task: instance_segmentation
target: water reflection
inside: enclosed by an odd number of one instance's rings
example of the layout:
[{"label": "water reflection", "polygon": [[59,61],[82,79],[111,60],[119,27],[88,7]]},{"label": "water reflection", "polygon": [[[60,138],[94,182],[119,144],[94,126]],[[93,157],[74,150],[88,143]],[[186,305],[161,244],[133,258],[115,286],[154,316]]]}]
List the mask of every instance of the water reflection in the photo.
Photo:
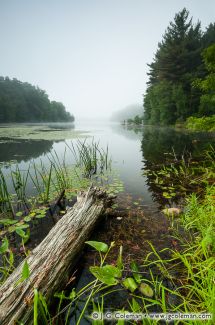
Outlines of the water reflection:
[{"label": "water reflection", "polygon": [[185,152],[190,152],[193,156],[197,156],[203,152],[203,150],[209,149],[210,145],[215,143],[215,139],[213,134],[205,133],[194,133],[178,131],[173,128],[145,127],[142,130],[142,136],[141,147],[144,163],[160,163],[165,161],[165,154],[168,153],[174,152],[179,159]]},{"label": "water reflection", "polygon": [[44,155],[51,151],[54,142],[53,141],[43,140],[25,140],[19,139],[15,140],[2,138],[0,140],[0,162],[8,162],[14,160],[18,161],[16,162],[27,161],[33,158],[35,158],[34,159],[42,155]]},{"label": "water reflection", "polygon": [[[164,198],[162,192],[168,191],[168,184],[164,184],[164,175],[162,179],[162,183],[160,183],[153,173],[152,171],[159,171],[163,164],[167,166],[173,163],[175,164],[183,159],[185,161],[190,161],[190,159],[199,161],[199,159],[203,152],[210,149],[211,145],[214,146],[215,142],[214,134],[204,133],[194,133],[178,131],[172,128],[165,128],[145,127],[142,131],[141,149],[143,160],[143,171],[151,171],[147,173],[147,181],[148,189],[151,193],[154,200],[161,206],[165,204],[171,205],[175,203],[179,204],[183,194],[190,194],[193,190],[191,186],[186,188],[182,187],[184,192],[180,192],[176,185],[171,189],[175,189],[173,198]],[[174,182],[172,178],[172,186]]]},{"label": "water reflection", "polygon": [[[70,123],[31,123],[27,124],[1,124],[0,128],[2,132],[0,138],[0,163],[6,163],[14,160],[18,162],[24,161],[25,162],[29,160],[37,158],[50,152],[53,148],[53,143],[61,141],[56,139],[46,139],[47,133],[59,132],[67,130],[71,131],[75,128],[74,124]],[[36,132],[40,135],[41,139],[31,139],[31,135],[35,132],[35,126],[36,128]],[[27,128],[30,136],[23,137],[26,131]],[[66,133],[65,136],[66,139]]]}]

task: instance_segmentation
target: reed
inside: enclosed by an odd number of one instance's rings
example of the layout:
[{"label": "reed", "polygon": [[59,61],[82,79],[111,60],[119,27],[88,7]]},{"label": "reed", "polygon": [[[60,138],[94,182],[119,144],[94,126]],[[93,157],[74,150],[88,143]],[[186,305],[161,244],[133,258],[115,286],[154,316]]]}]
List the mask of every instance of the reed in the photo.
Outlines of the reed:
[{"label": "reed", "polygon": [[21,201],[26,199],[26,188],[29,176],[30,164],[27,170],[27,172],[23,171],[21,171],[18,165],[16,165],[15,170],[16,171],[11,170],[11,177],[14,189],[16,193],[17,199]]},{"label": "reed", "polygon": [[13,212],[13,209],[11,200],[12,200],[7,187],[7,183],[5,177],[0,167],[0,212]]},{"label": "reed", "polygon": [[81,168],[83,171],[85,177],[89,177],[89,178],[96,174],[101,174],[110,167],[111,163],[111,161],[109,158],[108,149],[108,145],[106,149],[107,150],[105,150],[101,148],[100,149],[99,142],[94,142],[93,138],[91,143],[87,143],[87,139],[83,141],[78,140],[76,144],[71,143],[71,147],[67,144],[68,147],[72,153],[74,157],[76,164],[76,166]]}]

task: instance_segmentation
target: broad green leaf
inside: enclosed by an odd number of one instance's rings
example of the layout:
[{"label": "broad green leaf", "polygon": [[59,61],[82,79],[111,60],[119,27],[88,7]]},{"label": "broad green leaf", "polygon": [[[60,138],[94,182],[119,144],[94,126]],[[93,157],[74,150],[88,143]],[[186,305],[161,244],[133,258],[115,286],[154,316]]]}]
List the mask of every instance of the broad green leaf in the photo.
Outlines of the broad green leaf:
[{"label": "broad green leaf", "polygon": [[24,221],[26,222],[30,222],[31,221],[31,217],[30,216],[26,216],[25,218],[24,216]]},{"label": "broad green leaf", "polygon": [[14,226],[10,226],[9,228],[8,226],[8,231],[11,233],[15,231],[16,227]]},{"label": "broad green leaf", "polygon": [[43,218],[46,216],[43,214],[40,214],[36,215],[37,220],[38,219]]},{"label": "broad green leaf", "polygon": [[137,289],[138,285],[137,284],[133,278],[129,277],[130,278],[126,278],[123,282],[123,285],[129,290],[132,292],[133,292]]},{"label": "broad green leaf", "polygon": [[105,265],[107,266],[100,267],[96,266],[90,267],[90,272],[98,279],[102,282],[108,285],[114,285],[118,283],[118,280],[115,278],[120,278],[122,274],[120,270],[116,267],[111,265]]},{"label": "broad green leaf", "polygon": [[6,238],[5,237],[2,241],[2,245],[0,247],[0,254],[1,254],[5,253],[8,249],[9,245],[8,239]]},{"label": "broad green leaf", "polygon": [[29,225],[24,223],[18,223],[17,225],[16,223],[16,227],[15,225],[16,229],[20,228],[21,229],[25,229],[29,228]]},{"label": "broad green leaf", "polygon": [[147,284],[145,283],[141,283],[139,289],[140,292],[146,296],[151,298],[152,296],[153,298],[154,293],[153,289]]},{"label": "broad green leaf", "polygon": [[142,279],[141,275],[137,273],[139,270],[137,264],[133,261],[132,260],[130,267],[131,265],[131,269],[133,272],[133,276],[135,280],[137,283],[141,283],[141,279]]},{"label": "broad green leaf", "polygon": [[27,237],[26,236],[25,232],[19,227],[20,228],[16,228],[16,230],[15,230],[18,235],[23,238]]},{"label": "broad green leaf", "polygon": [[12,225],[18,222],[17,220],[5,219],[1,219],[0,222],[0,224],[7,225]]},{"label": "broad green leaf", "polygon": [[108,251],[108,245],[102,242],[94,241],[86,241],[85,243],[96,249],[97,251],[105,253]]},{"label": "broad green leaf", "polygon": [[30,275],[30,272],[29,267],[27,261],[25,261],[22,269],[22,280],[28,279]]},{"label": "broad green leaf", "polygon": [[28,239],[29,241],[30,235],[30,228],[28,228],[24,238],[23,237],[23,242],[24,244],[27,243]]}]

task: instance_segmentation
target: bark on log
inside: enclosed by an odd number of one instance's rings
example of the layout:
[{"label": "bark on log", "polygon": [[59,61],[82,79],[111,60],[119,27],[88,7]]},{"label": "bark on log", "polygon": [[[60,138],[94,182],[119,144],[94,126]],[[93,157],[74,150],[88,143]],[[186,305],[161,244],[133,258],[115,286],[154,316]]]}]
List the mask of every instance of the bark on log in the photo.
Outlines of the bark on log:
[{"label": "bark on log", "polygon": [[[23,322],[23,324],[32,324],[33,308],[33,298],[34,294],[33,289],[37,288],[49,301],[53,294],[60,289],[61,286],[66,284],[69,279],[69,272],[72,264],[75,260],[83,247],[84,243],[89,236],[97,220],[104,212],[111,200],[105,193],[95,188],[90,188],[87,192],[80,194],[77,199],[77,203],[65,214],[51,230],[47,236],[15,270],[0,288],[0,325],[14,325],[18,320]],[[17,285],[17,281],[21,278],[22,268],[26,259],[30,270],[30,278]]]}]

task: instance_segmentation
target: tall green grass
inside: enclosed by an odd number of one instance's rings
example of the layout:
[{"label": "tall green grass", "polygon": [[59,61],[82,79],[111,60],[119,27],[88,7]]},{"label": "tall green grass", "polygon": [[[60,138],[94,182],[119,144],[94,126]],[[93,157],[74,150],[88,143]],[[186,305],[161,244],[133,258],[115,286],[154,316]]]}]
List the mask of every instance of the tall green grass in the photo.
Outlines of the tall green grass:
[{"label": "tall green grass", "polygon": [[72,142],[72,147],[68,146],[71,151],[72,152],[76,162],[76,165],[82,168],[84,172],[86,177],[91,177],[91,176],[96,174],[100,174],[109,168],[111,164],[111,159],[110,161],[108,150],[108,145],[106,149],[106,150],[100,148],[99,142],[94,142],[94,140],[93,139],[91,143],[87,143],[87,139],[83,141],[84,142],[78,140],[76,144],[76,147]]}]

